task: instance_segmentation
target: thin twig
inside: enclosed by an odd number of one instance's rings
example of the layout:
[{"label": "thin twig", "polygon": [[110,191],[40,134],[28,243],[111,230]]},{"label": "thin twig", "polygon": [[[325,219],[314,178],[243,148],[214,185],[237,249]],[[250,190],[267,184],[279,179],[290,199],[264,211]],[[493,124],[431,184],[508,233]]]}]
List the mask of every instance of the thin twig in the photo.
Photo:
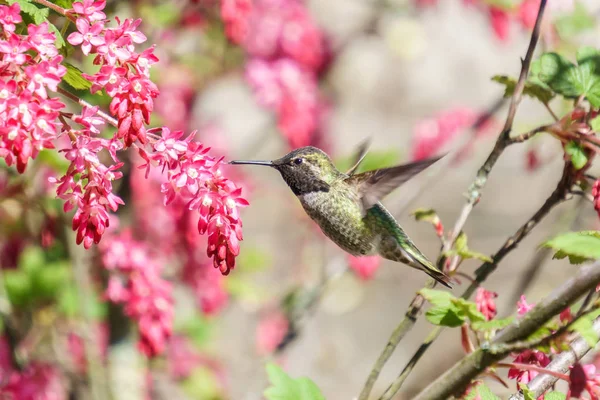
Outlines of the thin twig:
[{"label": "thin twig", "polygon": [[[494,255],[491,263],[487,262],[483,264],[477,271],[484,270],[488,272],[484,275],[476,272],[476,278],[470,285],[461,297],[468,299],[476,289],[496,267],[498,263],[520,243],[531,231],[550,211],[554,207],[564,200],[572,184],[572,177],[570,164],[567,164],[563,172],[563,176],[556,188],[544,203],[525,224],[524,224],[510,237],[505,242]],[[417,363],[442,331],[442,327],[435,327],[420,346],[411,359],[399,375],[390,386],[382,399],[390,399],[400,388]]]},{"label": "thin twig", "polygon": [[[509,343],[521,340],[528,337],[539,329],[539,327],[545,325],[549,320],[579,299],[582,295],[596,286],[600,280],[600,261],[596,263],[579,268],[575,276],[560,286],[540,302],[523,318],[498,333],[494,339],[492,344]],[[508,352],[493,354],[483,348],[479,348],[462,359],[440,377],[434,381],[417,396],[415,400],[434,399],[445,399],[463,392],[469,383],[482,372],[495,363],[500,361],[510,353]]]},{"label": "thin twig", "polygon": [[[80,98],[66,90],[58,86],[57,92],[85,107],[93,108],[93,105]],[[118,121],[106,113],[99,109],[95,113],[106,121],[111,125],[118,128]]]},{"label": "thin twig", "polygon": [[32,1],[48,8],[67,18],[72,22],[76,23],[76,19],[74,15],[58,5],[53,3],[46,0],[30,0]]},{"label": "thin twig", "polygon": [[[580,336],[570,343],[570,349],[563,352],[555,356],[551,363],[544,368],[547,370],[562,373],[568,373],[570,366],[574,364],[590,351],[593,347],[589,345],[588,341]],[[548,374],[540,374],[527,384],[529,390],[533,393],[533,398],[537,398],[551,388],[559,378]],[[597,319],[592,326],[597,335],[600,335],[600,319]],[[511,396],[509,400],[525,400],[522,392]]]}]

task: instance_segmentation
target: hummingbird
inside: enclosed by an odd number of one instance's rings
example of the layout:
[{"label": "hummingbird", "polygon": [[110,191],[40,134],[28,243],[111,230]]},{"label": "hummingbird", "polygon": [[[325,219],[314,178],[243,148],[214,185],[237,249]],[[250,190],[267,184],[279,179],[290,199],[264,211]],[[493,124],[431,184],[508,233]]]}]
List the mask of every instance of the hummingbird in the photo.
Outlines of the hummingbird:
[{"label": "hummingbird", "polygon": [[228,162],[235,165],[257,165],[266,166],[276,169],[297,198],[310,218],[317,223],[323,233],[342,249],[354,256],[361,256],[377,254],[386,259],[402,263],[423,271],[446,287],[451,287],[449,277],[437,268],[416,246],[391,214],[380,202],[385,196],[423,170],[430,166],[442,157],[437,157],[406,164],[359,173],[355,173],[366,154],[366,143],[363,143],[357,155],[355,164],[345,173],[338,170],[328,155],[320,149],[310,146],[295,149],[279,159],[268,161],[236,160]]}]

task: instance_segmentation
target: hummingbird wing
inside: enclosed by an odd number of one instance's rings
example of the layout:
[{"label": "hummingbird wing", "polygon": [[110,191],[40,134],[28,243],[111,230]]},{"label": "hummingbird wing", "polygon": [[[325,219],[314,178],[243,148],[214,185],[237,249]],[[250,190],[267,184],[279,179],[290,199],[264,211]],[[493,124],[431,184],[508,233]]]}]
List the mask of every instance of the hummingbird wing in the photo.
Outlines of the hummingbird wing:
[{"label": "hummingbird wing", "polygon": [[347,183],[358,188],[358,194],[362,204],[364,213],[376,204],[388,194],[411,178],[431,165],[444,156],[441,156],[393,167],[376,170],[353,175],[345,179]]},{"label": "hummingbird wing", "polygon": [[354,175],[354,174],[367,154],[370,143],[370,139],[366,139],[361,143],[357,149],[356,155],[354,157],[355,162],[354,163],[352,167],[346,172],[346,175],[350,176]]}]

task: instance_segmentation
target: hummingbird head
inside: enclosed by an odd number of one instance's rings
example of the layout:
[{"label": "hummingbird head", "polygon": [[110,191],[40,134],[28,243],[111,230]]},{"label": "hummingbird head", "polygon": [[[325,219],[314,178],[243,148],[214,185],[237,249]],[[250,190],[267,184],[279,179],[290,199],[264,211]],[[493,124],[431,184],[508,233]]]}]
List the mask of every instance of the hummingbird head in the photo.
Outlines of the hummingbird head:
[{"label": "hummingbird head", "polygon": [[271,161],[231,161],[230,164],[244,164],[269,166],[278,170],[287,184],[296,195],[301,195],[312,192],[329,191],[329,185],[340,173],[336,168],[327,154],[319,149],[311,146],[307,146],[292,151],[281,158]]}]

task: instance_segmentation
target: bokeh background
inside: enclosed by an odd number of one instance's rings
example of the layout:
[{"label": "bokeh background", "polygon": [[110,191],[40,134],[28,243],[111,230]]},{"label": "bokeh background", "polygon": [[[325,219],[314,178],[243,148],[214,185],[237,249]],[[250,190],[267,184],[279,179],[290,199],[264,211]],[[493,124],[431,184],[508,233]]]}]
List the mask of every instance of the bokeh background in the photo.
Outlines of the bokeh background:
[{"label": "bokeh background", "polygon": [[[451,155],[387,197],[384,203],[426,255],[435,260],[441,247],[430,224],[415,221],[410,213],[417,208],[434,208],[448,229],[454,224],[476,171],[488,155],[506,117],[506,104],[499,106],[504,88],[491,80],[495,74],[517,76],[531,33],[531,18],[521,1],[399,0],[352,0],[262,1],[271,19],[259,28],[268,31],[278,24],[312,24],[323,49],[308,78],[293,75],[285,90],[268,80],[273,78],[255,62],[284,56],[257,57],[271,33],[259,32],[253,46],[237,43],[223,20],[218,1],[109,1],[106,14],[143,18],[142,28],[160,59],[152,74],[160,89],[153,124],[189,131],[199,129],[198,139],[213,147],[213,154],[232,159],[276,159],[297,145],[314,144],[326,149],[340,166],[348,165],[348,159],[363,140],[371,139],[368,167],[384,167],[451,150]],[[175,285],[175,333],[166,355],[149,363],[136,351],[133,331],[107,349],[114,399],[142,399],[149,378],[154,398],[260,400],[267,383],[264,365],[274,358],[293,376],[310,376],[329,400],[356,398],[374,362],[415,293],[425,284],[426,275],[391,262],[351,260],[320,233],[275,171],[245,166],[227,168],[226,174],[243,187],[250,206],[243,209],[244,239],[238,264],[229,276],[219,280],[219,293],[214,297],[183,285]],[[481,200],[464,227],[471,248],[490,255],[536,211],[553,189],[562,169],[562,150],[558,144],[541,136],[528,143],[509,147],[493,170]],[[525,269],[536,259],[541,241],[554,233],[576,225],[582,229],[599,228],[594,208],[575,199],[558,207],[508,256],[484,286],[496,293],[500,316],[514,313]],[[600,4],[594,0],[549,0],[547,23],[539,48],[571,54],[581,44],[600,47]],[[409,399],[463,355],[458,331],[444,332],[410,376],[396,399]],[[404,366],[432,326],[422,318],[389,360],[373,392],[379,395]],[[524,293],[534,303],[573,273],[568,263],[547,260]],[[525,98],[518,112],[513,131],[522,132],[552,120],[545,108]],[[159,218],[133,196],[121,215],[121,225],[136,223],[136,212]],[[4,220],[17,225],[14,200],[3,198],[0,203]],[[277,7],[290,7],[289,3],[306,10],[307,15],[286,19]],[[59,301],[45,310],[54,317],[50,330],[65,318]],[[3,229],[3,252],[13,251],[15,230]],[[494,110],[483,130],[469,129],[477,117]],[[468,259],[460,269],[472,273],[479,263]],[[295,294],[294,319],[289,321],[289,295]],[[503,399],[514,391],[490,384]],[[274,108],[272,103],[290,100],[289,108]],[[98,300],[99,315],[113,314]],[[300,115],[297,120],[282,122],[288,113]],[[562,115],[563,104],[551,103],[556,113]],[[40,246],[29,237],[24,248]],[[38,311],[32,325],[44,323]],[[532,5],[534,20],[538,2],[524,0]],[[128,182],[144,178],[131,173]],[[67,318],[77,321],[79,313],[75,312]],[[280,344],[281,352],[269,354]],[[452,292],[461,293],[460,284]]]}]

